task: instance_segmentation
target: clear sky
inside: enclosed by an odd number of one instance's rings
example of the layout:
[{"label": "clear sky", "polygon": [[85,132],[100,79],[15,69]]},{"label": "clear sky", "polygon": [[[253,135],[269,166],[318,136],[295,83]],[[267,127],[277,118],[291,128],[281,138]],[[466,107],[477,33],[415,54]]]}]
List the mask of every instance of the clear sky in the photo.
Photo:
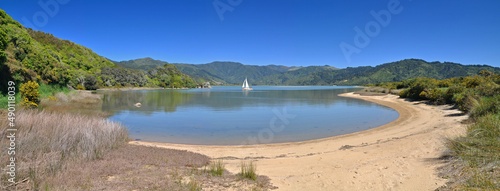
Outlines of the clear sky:
[{"label": "clear sky", "polygon": [[100,55],[118,61],[147,57],[172,62],[200,64],[215,61],[234,61],[252,65],[266,65],[273,64],[291,66],[328,65],[340,68],[380,64],[410,58],[417,58],[429,61],[447,61],[465,64],[485,64],[500,67],[500,0],[483,0],[479,1],[463,0],[446,1],[442,0],[342,0],[335,1],[319,0],[151,0],[143,1],[121,0],[117,1],[105,0],[24,0],[8,1],[4,0],[0,4],[1,9],[25,26],[53,34],[57,37],[75,42],[90,48]]}]

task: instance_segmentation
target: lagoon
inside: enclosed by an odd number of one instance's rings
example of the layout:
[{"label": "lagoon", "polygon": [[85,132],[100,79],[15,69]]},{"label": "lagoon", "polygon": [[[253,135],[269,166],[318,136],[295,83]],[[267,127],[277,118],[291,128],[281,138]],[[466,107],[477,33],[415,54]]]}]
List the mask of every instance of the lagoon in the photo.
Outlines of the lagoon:
[{"label": "lagoon", "polygon": [[[99,91],[104,94],[102,110],[112,113],[111,120],[119,122],[126,126],[132,139],[146,141],[187,144],[212,145],[239,145],[293,142],[317,139],[361,131],[380,126],[390,122],[398,118],[399,114],[391,108],[373,103],[351,98],[339,97],[338,94],[360,90],[362,88],[342,86],[254,86],[254,91],[242,91],[240,86],[227,86],[208,89],[191,89],[177,90],[165,89],[118,91]],[[137,103],[141,103],[141,108],[133,105]]]}]

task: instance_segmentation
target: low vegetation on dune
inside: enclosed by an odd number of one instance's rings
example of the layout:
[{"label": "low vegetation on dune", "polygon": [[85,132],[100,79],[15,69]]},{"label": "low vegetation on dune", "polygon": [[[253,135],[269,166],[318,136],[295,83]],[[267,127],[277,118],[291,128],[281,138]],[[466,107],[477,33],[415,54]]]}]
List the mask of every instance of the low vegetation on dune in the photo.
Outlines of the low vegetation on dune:
[{"label": "low vegetation on dune", "polygon": [[443,156],[450,162],[442,169],[444,177],[450,180],[447,186],[438,189],[441,190],[500,190],[500,75],[485,71],[481,71],[478,75],[472,76],[439,80],[428,78],[418,78],[406,80],[398,82],[369,85],[376,87],[381,87],[388,92],[399,92],[399,96],[403,98],[409,98],[419,100],[428,100],[434,104],[454,104],[459,109],[469,114],[468,126],[465,135],[463,136],[448,140],[447,145],[449,149]]}]

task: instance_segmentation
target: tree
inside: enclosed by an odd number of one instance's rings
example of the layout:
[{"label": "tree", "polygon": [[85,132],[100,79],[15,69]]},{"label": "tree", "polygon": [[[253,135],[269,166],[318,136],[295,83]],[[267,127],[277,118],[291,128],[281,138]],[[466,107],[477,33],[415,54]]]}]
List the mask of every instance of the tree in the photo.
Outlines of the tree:
[{"label": "tree", "polygon": [[96,78],[92,75],[87,75],[85,76],[84,85],[86,86],[84,86],[86,90],[95,90],[99,88],[99,86],[98,86]]}]

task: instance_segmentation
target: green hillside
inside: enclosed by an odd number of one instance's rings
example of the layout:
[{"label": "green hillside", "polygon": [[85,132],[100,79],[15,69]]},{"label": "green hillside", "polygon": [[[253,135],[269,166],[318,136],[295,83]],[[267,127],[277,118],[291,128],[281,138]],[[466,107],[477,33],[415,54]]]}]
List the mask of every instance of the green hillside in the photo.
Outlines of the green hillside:
[{"label": "green hillside", "polygon": [[[240,63],[236,62],[214,62],[206,64],[190,65],[193,67],[206,71],[207,73],[217,77],[231,84],[238,84],[243,82],[246,77],[252,82],[265,76],[280,73],[280,70],[276,70],[276,67],[259,66],[249,65],[244,65]],[[185,72],[189,75],[188,71],[182,70],[187,67],[180,67],[181,71]]]},{"label": "green hillside", "polygon": [[169,63],[164,61],[159,60],[155,60],[149,57],[144,58],[132,60],[116,62],[118,61],[111,61],[114,63],[125,68],[134,69],[145,71],[148,71],[155,68],[164,66],[164,65]]},{"label": "green hillside", "polygon": [[327,66],[310,66],[306,67],[294,68],[282,73],[270,75],[256,81],[255,83],[261,85],[297,85],[297,80],[318,72],[323,71],[337,70],[339,69],[333,67]]},{"label": "green hillside", "polygon": [[[246,77],[250,80],[252,84],[259,85],[294,85],[292,80],[307,76],[316,72],[327,70],[335,70],[336,68],[328,66],[290,67],[279,65],[270,65],[264,66],[246,65],[236,62],[222,62],[218,61],[205,64],[193,64],[173,63],[179,70],[195,79],[198,82],[209,81],[216,84],[240,84]],[[156,67],[168,64],[168,62],[157,60],[150,58],[143,58],[133,60],[117,62],[113,62],[125,68],[143,70],[141,71],[146,71]]]},{"label": "green hillside", "polygon": [[[93,89],[101,87],[142,86],[156,87],[164,85],[164,87],[196,87],[193,80],[188,76],[179,72],[173,65],[163,66],[166,64],[157,65],[149,67],[145,71],[129,69],[118,66],[109,60],[96,54],[92,50],[77,44],[68,40],[62,40],[50,34],[25,28],[18,22],[14,20],[2,10],[0,10],[0,67],[1,71],[0,80],[1,91],[7,90],[6,85],[8,81],[15,81],[21,83],[28,81],[36,81],[43,84],[56,85],[65,87],[67,86],[75,88],[82,89],[86,86]],[[154,70],[168,70],[160,75],[152,75]],[[175,73],[169,71],[177,70]],[[84,82],[93,82],[91,84]],[[164,81],[167,79],[171,81]]]},{"label": "green hillside", "polygon": [[348,68],[339,70],[323,70],[302,78],[286,83],[301,85],[356,85],[382,83],[387,82],[391,82],[420,77],[425,77],[437,79],[444,79],[456,77],[462,77],[475,75],[482,70],[490,71],[496,73],[500,72],[500,68],[483,65],[465,65],[448,62],[428,62],[418,59],[408,59],[380,65],[373,67],[369,66],[365,67]]},{"label": "green hillside", "polygon": [[212,62],[207,64],[176,64],[181,71],[192,76],[204,75],[205,76],[210,76],[209,79],[217,78],[231,84],[241,84],[246,77],[253,85],[293,85],[293,84],[282,83],[289,79],[293,79],[308,75],[318,71],[337,69],[329,66],[290,67],[279,65],[270,65],[264,66],[246,65],[236,62]]},{"label": "green hillside", "polygon": [[[206,81],[217,82],[221,84],[226,84],[226,82],[219,77],[204,70],[199,68],[195,65],[190,64],[186,64],[174,63],[174,64],[178,69],[187,74],[193,78],[198,82],[204,82]],[[149,57],[144,58],[125,61],[111,61],[118,65],[124,67],[124,68],[140,70],[146,72],[150,70],[155,68],[164,66],[165,64],[169,64],[168,62],[159,60],[155,60]]]},{"label": "green hillside", "polygon": [[213,83],[211,84],[217,84],[221,85],[226,84],[228,83],[220,77],[217,76],[203,69],[201,69],[192,64],[175,64],[177,68],[183,72],[191,76],[198,82],[203,82],[208,81]]}]

